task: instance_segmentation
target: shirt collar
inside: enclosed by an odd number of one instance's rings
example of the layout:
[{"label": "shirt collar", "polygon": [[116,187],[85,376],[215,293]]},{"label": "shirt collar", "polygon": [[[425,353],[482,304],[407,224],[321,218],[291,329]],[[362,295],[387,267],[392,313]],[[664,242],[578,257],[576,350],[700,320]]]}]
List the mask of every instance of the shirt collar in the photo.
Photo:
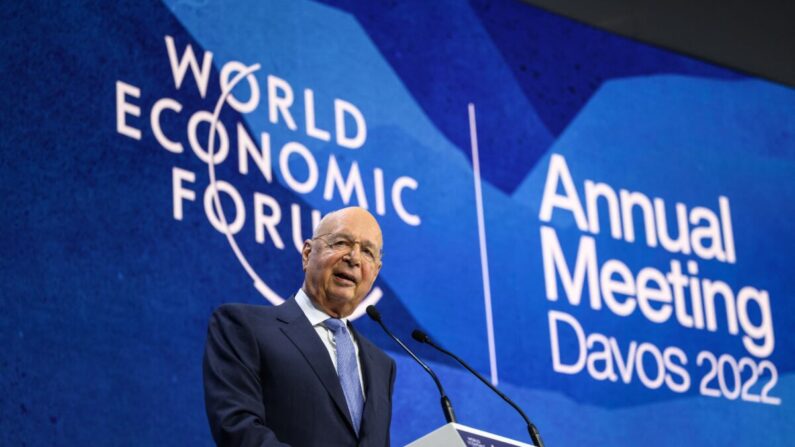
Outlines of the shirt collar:
[{"label": "shirt collar", "polygon": [[[317,307],[301,288],[296,294],[295,297],[296,302],[306,316],[312,326],[322,325],[324,321],[330,318],[334,318]],[[341,320],[348,326],[348,318],[342,318]]]}]

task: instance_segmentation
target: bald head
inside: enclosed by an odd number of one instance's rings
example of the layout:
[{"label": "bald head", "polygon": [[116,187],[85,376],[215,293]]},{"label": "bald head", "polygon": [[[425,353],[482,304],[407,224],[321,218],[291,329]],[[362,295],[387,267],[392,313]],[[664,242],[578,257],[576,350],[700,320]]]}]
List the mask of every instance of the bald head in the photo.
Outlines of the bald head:
[{"label": "bald head", "polygon": [[378,234],[378,242],[379,250],[382,246],[382,236],[380,227],[374,216],[368,211],[360,207],[349,207],[334,211],[324,216],[318,224],[313,234],[313,238],[330,233],[330,229],[339,224],[340,221],[356,221],[362,224],[370,225],[376,229]]},{"label": "bald head", "polygon": [[349,316],[369,292],[381,266],[382,232],[376,220],[366,209],[358,207],[349,207],[328,214],[319,223],[313,234],[313,238],[305,241],[302,251],[302,259],[305,275],[303,290],[317,306],[330,315],[339,318]]}]

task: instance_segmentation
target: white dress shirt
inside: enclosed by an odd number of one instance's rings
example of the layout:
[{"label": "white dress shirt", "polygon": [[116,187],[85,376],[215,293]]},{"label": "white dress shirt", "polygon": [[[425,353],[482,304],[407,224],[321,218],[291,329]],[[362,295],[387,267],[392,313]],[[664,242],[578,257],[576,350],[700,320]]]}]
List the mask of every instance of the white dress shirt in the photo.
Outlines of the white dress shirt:
[{"label": "white dress shirt", "polygon": [[[296,302],[314,328],[327,350],[334,366],[337,371],[337,361],[336,346],[333,332],[323,324],[328,318],[334,318],[318,308],[301,288],[295,295]],[[362,395],[365,396],[363,381],[363,376],[361,362],[359,356],[359,346],[349,327],[348,333],[354,345],[359,376],[359,380],[362,391]],[[348,326],[349,320],[345,318],[340,319]]]}]

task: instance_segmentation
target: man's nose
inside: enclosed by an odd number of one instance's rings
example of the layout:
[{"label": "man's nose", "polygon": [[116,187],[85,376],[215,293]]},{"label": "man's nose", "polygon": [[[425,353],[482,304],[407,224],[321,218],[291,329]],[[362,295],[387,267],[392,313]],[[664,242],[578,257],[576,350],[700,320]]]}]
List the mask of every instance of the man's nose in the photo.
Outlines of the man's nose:
[{"label": "man's nose", "polygon": [[351,248],[344,258],[351,264],[356,266],[360,265],[361,261],[361,242],[354,242]]}]

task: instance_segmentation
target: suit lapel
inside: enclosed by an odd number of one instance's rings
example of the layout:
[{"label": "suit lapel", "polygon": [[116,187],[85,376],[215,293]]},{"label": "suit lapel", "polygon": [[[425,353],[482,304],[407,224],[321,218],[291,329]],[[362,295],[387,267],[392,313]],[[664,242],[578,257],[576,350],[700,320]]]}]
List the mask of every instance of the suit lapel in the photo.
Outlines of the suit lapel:
[{"label": "suit lapel", "polygon": [[338,409],[342,414],[350,429],[355,432],[345,398],[337,375],[326,348],[294,299],[290,299],[280,306],[281,312],[276,318],[284,323],[281,329],[301,353],[328,392]]},{"label": "suit lapel", "polygon": [[358,332],[354,328],[353,332],[356,338],[360,354],[360,360],[362,364],[362,369],[365,392],[365,400],[360,431],[360,436],[366,436],[368,431],[367,426],[369,421],[376,420],[377,415],[374,414],[376,407],[373,395],[373,391],[376,386],[377,382],[376,376],[377,374],[375,362],[373,358],[370,345],[362,338]]}]

